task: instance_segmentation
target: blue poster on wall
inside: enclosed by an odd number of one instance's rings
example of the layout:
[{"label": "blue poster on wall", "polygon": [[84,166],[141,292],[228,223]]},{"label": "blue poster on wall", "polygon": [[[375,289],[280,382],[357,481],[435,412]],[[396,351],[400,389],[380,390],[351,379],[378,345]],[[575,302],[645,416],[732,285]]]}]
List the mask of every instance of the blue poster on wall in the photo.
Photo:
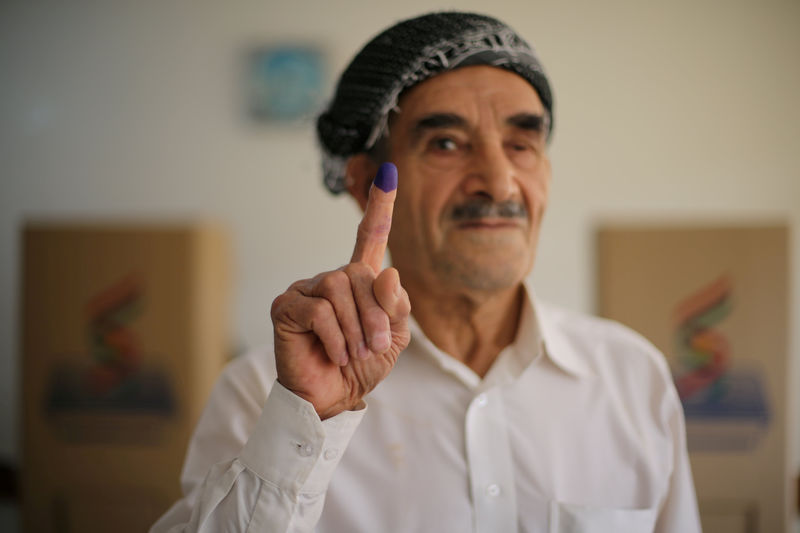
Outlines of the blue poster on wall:
[{"label": "blue poster on wall", "polygon": [[323,56],[317,48],[288,45],[259,49],[251,54],[248,67],[248,103],[250,116],[256,120],[273,121],[292,121],[313,115],[317,110],[322,92],[325,72]]}]

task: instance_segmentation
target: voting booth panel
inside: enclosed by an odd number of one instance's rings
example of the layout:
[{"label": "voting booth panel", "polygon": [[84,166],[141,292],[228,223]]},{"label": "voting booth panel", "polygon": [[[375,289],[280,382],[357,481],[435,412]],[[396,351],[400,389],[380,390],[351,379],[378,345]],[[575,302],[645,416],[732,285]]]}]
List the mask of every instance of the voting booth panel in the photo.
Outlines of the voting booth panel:
[{"label": "voting booth panel", "polygon": [[645,336],[667,355],[685,412],[688,444],[704,532],[709,533],[766,533],[787,531],[792,515],[790,501],[792,480],[789,474],[788,381],[789,237],[786,225],[698,227],[668,227],[607,225],[598,232],[598,310],[601,315],[625,323]]},{"label": "voting booth panel", "polygon": [[144,531],[180,496],[179,475],[190,435],[228,352],[229,248],[225,230],[214,225],[198,223],[159,225],[42,222],[26,224],[22,234],[22,458],[21,481],[24,531]]}]

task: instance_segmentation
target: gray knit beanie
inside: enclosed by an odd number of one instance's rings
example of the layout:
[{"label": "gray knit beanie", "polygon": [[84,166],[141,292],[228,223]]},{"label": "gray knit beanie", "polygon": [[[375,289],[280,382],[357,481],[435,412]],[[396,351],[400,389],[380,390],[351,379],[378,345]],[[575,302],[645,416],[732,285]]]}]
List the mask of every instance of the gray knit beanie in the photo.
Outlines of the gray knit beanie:
[{"label": "gray knit beanie", "polygon": [[537,92],[550,117],[548,135],[552,130],[553,98],[547,78],[533,48],[505,24],[490,17],[472,13],[443,12],[429,14],[403,21],[384,31],[364,46],[341,75],[333,100],[327,110],[317,118],[317,133],[323,152],[323,169],[325,186],[334,194],[345,190],[345,168],[347,159],[352,155],[370,150],[386,131],[389,112],[396,107],[399,96],[405,90],[437,74],[460,67],[476,65],[491,65],[512,71],[527,80]]}]

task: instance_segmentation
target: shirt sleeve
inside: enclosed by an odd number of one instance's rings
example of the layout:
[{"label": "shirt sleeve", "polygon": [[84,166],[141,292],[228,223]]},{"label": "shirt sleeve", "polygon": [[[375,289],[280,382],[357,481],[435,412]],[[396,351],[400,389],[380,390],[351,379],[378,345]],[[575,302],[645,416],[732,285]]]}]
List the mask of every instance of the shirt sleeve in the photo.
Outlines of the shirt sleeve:
[{"label": "shirt sleeve", "polygon": [[367,409],[345,412],[324,421],[320,420],[312,405],[274,381],[260,413],[254,412],[253,399],[248,394],[247,377],[240,382],[227,375],[217,384],[190,444],[182,477],[184,496],[151,529],[151,533],[231,531],[312,532],[321,513],[328,485],[341,456]]},{"label": "shirt sleeve", "polygon": [[668,402],[670,406],[669,426],[673,437],[673,468],[666,496],[661,507],[655,529],[655,533],[701,533],[701,528],[696,497],[687,448],[685,423],[683,411],[680,401],[674,387],[668,387]]}]

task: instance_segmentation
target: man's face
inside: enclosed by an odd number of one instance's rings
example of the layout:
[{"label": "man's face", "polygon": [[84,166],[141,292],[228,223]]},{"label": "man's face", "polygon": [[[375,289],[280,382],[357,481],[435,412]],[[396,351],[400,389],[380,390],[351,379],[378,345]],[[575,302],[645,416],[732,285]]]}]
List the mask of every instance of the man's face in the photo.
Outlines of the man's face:
[{"label": "man's face", "polygon": [[536,91],[522,78],[510,72],[489,66],[473,66],[444,73],[415,86],[400,98],[398,112],[391,118],[389,142],[390,159],[398,168],[399,184],[389,245],[394,266],[398,268],[404,283],[417,283],[424,287],[496,291],[517,286],[532,268],[540,225],[547,201],[551,170],[546,151],[545,111]]}]

